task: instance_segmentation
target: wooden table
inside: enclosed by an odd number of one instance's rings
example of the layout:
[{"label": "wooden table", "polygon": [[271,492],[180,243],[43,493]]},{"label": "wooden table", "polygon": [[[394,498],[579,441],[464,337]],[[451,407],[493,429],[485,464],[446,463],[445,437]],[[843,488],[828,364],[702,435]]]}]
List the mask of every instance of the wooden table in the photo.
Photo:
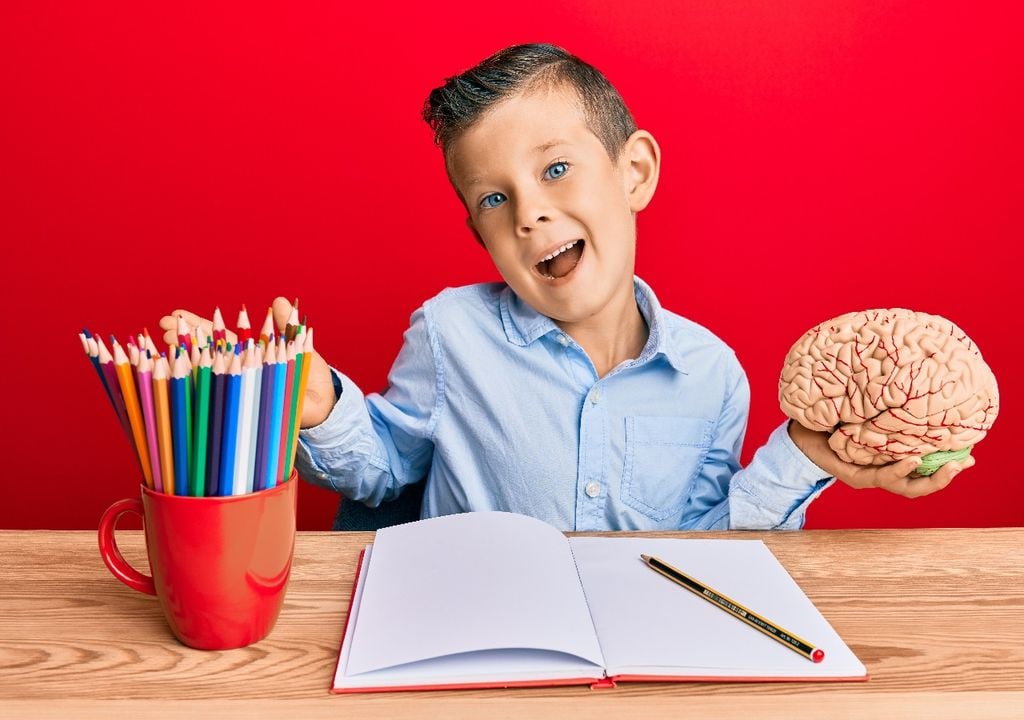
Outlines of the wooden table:
[{"label": "wooden table", "polygon": [[[613,690],[592,690],[586,687],[405,693],[335,696],[328,693],[345,618],[358,550],[373,539],[371,533],[299,533],[286,604],[271,636],[252,647],[208,653],[181,646],[168,631],[156,599],[134,592],[113,578],[101,562],[94,532],[0,530],[0,718],[190,717],[196,720],[273,717],[306,718],[572,718],[710,717],[777,718],[1022,718],[1024,710],[1024,529],[958,529],[954,530],[817,531],[761,533],[686,533],[677,536],[762,538],[868,668],[872,680],[865,683],[687,684],[624,684]],[[140,531],[117,534],[125,556],[139,568],[147,567]]]}]

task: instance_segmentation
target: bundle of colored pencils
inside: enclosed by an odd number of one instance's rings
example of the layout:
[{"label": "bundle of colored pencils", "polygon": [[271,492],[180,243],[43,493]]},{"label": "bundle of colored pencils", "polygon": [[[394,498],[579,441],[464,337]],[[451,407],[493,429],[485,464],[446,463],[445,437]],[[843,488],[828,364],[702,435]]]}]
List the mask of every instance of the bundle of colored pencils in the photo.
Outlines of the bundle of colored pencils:
[{"label": "bundle of colored pencils", "polygon": [[154,491],[177,495],[202,496],[238,495],[267,489],[287,480],[292,473],[313,344],[313,330],[298,322],[297,300],[283,336],[275,338],[270,308],[259,338],[253,338],[244,304],[239,314],[237,343],[230,344],[219,308],[215,311],[212,337],[207,337],[201,328],[190,328],[182,317],[178,317],[178,343],[159,353],[147,329],[123,346],[111,335],[112,352],[100,337],[84,329],[78,336],[133,447],[146,485]]}]

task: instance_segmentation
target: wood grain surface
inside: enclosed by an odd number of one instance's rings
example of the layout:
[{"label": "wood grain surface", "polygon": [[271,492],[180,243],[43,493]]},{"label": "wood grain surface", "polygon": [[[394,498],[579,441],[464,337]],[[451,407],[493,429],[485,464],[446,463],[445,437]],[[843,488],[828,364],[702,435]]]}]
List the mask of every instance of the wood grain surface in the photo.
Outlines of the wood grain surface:
[{"label": "wood grain surface", "polygon": [[[359,549],[372,541],[372,533],[299,533],[286,601],[275,629],[266,640],[244,649],[209,653],[184,647],[170,634],[156,600],[120,584],[102,565],[94,532],[44,531],[0,531],[0,718],[181,717],[191,713],[197,718],[396,718],[403,717],[474,718],[733,717],[756,718],[1024,718],[1024,528],[655,534],[659,536],[762,538],[870,671],[867,683],[743,683],[621,684],[616,689],[595,691],[585,687],[472,691],[444,691],[335,696],[329,693]],[[117,539],[127,559],[144,571],[147,567],[141,532],[121,531]]]}]

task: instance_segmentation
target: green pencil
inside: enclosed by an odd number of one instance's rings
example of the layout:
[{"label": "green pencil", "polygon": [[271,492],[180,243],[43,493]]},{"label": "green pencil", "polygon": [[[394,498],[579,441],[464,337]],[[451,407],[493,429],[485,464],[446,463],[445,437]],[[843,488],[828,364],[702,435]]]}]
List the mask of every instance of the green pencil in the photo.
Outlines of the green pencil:
[{"label": "green pencil", "polygon": [[[305,353],[299,353],[296,357],[293,376],[293,389],[290,406],[286,453],[284,457],[284,475],[282,482],[287,481],[290,475],[292,462],[294,444],[296,440],[296,425],[301,421],[298,417],[298,408],[300,397],[300,386]],[[302,327],[301,325],[297,334],[296,347],[300,346],[300,342],[305,339],[301,336]]]},{"label": "green pencil", "polygon": [[209,348],[205,347],[202,351],[197,377],[195,419],[195,441],[193,445],[193,471],[190,475],[191,485],[189,491],[192,496],[203,496],[206,471],[207,447],[209,424],[209,408],[211,384],[212,363]]}]

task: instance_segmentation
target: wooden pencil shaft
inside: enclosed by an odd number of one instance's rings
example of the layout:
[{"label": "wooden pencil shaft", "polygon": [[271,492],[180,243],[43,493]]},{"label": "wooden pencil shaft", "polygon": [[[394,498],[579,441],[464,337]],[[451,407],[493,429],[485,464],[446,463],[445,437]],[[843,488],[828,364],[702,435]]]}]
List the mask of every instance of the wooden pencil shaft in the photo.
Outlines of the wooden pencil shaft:
[{"label": "wooden pencil shaft", "polygon": [[694,578],[655,557],[647,557],[646,562],[652,569],[761,632],[805,656],[810,658],[816,649],[813,645],[781,628],[728,597],[710,588]]}]

